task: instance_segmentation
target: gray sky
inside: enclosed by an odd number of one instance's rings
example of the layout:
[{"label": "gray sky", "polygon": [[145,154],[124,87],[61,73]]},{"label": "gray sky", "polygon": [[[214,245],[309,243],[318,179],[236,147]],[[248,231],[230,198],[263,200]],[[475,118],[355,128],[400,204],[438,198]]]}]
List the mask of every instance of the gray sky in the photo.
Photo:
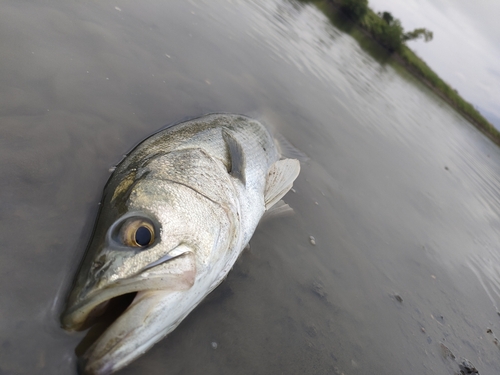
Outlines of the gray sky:
[{"label": "gray sky", "polygon": [[421,40],[407,43],[419,56],[447,82],[453,87],[467,100],[477,107],[496,127],[500,129],[500,21],[500,1],[494,0],[385,0],[369,0],[370,7],[375,11],[390,11],[394,17],[400,19],[405,30],[408,31],[418,27],[424,27],[433,31],[434,39],[430,42],[426,43]]}]

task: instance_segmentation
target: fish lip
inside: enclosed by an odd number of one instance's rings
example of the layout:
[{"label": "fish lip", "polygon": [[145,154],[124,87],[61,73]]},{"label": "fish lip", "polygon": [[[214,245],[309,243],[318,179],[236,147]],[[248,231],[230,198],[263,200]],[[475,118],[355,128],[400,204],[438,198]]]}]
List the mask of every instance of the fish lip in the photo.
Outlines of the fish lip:
[{"label": "fish lip", "polygon": [[[85,375],[109,375],[121,369],[146,352],[146,350],[160,339],[167,333],[162,330],[156,331],[151,335],[143,335],[147,340],[140,341],[138,345],[134,344],[133,350],[127,350],[123,351],[123,341],[129,341],[144,325],[144,319],[148,317],[151,312],[152,304],[156,305],[157,295],[161,296],[177,292],[173,291],[156,290],[158,291],[146,290],[147,291],[137,292],[133,300],[127,308],[85,351],[78,359],[78,369],[80,374]],[[111,330],[120,333],[118,341],[105,335]],[[126,324],[125,329],[123,326],[117,331],[116,323],[120,324],[121,319],[126,319]],[[139,311],[130,310],[139,308]]]},{"label": "fish lip", "polygon": [[113,373],[114,371],[115,364],[112,362],[107,363],[101,368],[93,370],[90,372],[87,370],[89,362],[89,359],[85,356],[81,357],[79,357],[77,361],[77,366],[78,374],[82,374],[103,375],[108,375]]},{"label": "fish lip", "polygon": [[[100,298],[99,301],[103,299],[107,302],[116,297],[121,297],[130,293],[136,293],[129,306],[108,326],[100,334],[93,342],[82,354],[78,355],[77,364],[77,368],[78,374],[85,375],[109,375],[113,373],[124,366],[120,365],[120,361],[116,361],[108,358],[104,361],[102,360],[114,350],[114,346],[109,348],[103,352],[96,351],[96,344],[98,348],[99,343],[103,337],[114,325],[118,319],[128,316],[128,319],[136,319],[137,317],[133,314],[128,314],[128,308],[139,300],[142,295],[154,291],[150,289],[139,290],[124,286],[115,293],[105,293],[109,299]],[[94,311],[95,307],[100,305],[96,302],[86,302],[84,301],[74,306],[67,313],[66,318],[70,319],[74,313],[78,313],[78,308],[84,308],[86,313],[86,318]],[[87,319],[85,319],[81,322],[78,327],[74,325],[73,330],[77,330],[87,323]],[[85,330],[90,327],[84,327]],[[120,340],[115,344],[119,344]]]},{"label": "fish lip", "polygon": [[[103,287],[96,286],[89,290],[81,290],[70,297],[66,309],[61,316],[62,327],[68,331],[82,331],[91,327],[99,318],[100,314],[95,314],[97,320],[94,321],[93,313],[98,306],[116,297],[131,293],[137,293],[128,307],[108,326],[99,335],[90,346],[85,348],[83,354],[78,354],[79,360],[78,366],[81,374],[91,375],[108,375],[127,365],[131,361],[143,352],[137,354],[135,350],[129,351],[116,345],[121,345],[122,341],[128,342],[128,337],[143,326],[143,317],[149,316],[150,310],[156,302],[156,298],[149,298],[154,296],[186,291],[194,285],[196,278],[196,265],[194,252],[182,245],[169,252],[170,257],[163,257],[159,259],[159,263],[153,262],[141,269],[140,273],[113,282]],[[148,272],[141,273],[173,259],[180,259],[179,269],[184,271],[179,273],[166,274],[162,273],[152,274]],[[125,331],[131,330],[125,336],[119,337],[124,332],[120,324],[127,324]],[[155,334],[152,339],[148,338],[147,344],[158,341]],[[137,311],[143,312],[137,316]]]},{"label": "fish lip", "polygon": [[[155,285],[155,281],[159,279],[164,280],[166,276],[150,276],[147,278],[142,278],[142,273],[163,263],[171,261],[186,255],[193,255],[192,251],[181,245],[175,248],[163,257],[170,256],[168,258],[159,263],[155,262],[145,267],[132,276],[114,282],[102,288],[91,290],[82,296],[78,296],[75,303],[69,302],[67,308],[61,316],[62,328],[68,331],[77,331],[82,329],[87,321],[88,317],[97,306],[116,297],[129,293],[151,290],[162,290],[162,288]],[[137,288],[139,284],[142,288]]]},{"label": "fish lip", "polygon": [[137,289],[137,284],[141,281],[134,278],[134,280],[127,280],[128,282],[124,284],[122,279],[122,286],[119,282],[111,284],[104,289],[93,291],[86,295],[74,304],[68,306],[61,316],[61,320],[62,328],[68,331],[78,331],[82,329],[94,309],[103,303],[109,301],[114,298],[128,293],[139,292],[144,289]]}]

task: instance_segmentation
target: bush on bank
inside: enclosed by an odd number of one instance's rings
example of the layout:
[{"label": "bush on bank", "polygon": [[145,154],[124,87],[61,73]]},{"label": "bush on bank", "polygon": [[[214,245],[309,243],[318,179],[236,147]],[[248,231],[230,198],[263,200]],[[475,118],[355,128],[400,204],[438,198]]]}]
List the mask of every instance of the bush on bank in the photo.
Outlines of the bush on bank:
[{"label": "bush on bank", "polygon": [[386,48],[392,52],[400,52],[403,45],[403,39],[404,31],[400,21],[398,19],[394,19],[388,12],[384,12],[385,18],[381,18],[378,14],[369,9],[363,18],[359,20],[359,24],[372,35],[374,39],[375,39]]},{"label": "bush on bank", "polygon": [[368,0],[341,0],[340,5],[342,10],[350,17],[354,20],[357,21],[363,18],[363,16],[367,13],[368,9]]}]

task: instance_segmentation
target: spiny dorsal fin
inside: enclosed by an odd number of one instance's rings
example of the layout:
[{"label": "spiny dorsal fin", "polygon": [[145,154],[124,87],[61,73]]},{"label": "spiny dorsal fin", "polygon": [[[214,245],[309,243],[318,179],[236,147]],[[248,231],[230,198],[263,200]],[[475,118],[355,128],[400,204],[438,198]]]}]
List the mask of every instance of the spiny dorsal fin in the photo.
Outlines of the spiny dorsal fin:
[{"label": "spiny dorsal fin", "polygon": [[238,140],[234,136],[228,129],[223,129],[222,133],[225,141],[228,147],[230,156],[231,164],[231,168],[229,172],[232,176],[241,180],[244,185],[246,184],[245,172],[245,159],[242,147]]},{"label": "spiny dorsal fin", "polygon": [[264,195],[266,210],[272,207],[276,203],[292,188],[294,180],[296,179],[300,171],[300,164],[298,160],[294,159],[284,159],[275,162],[268,170]]}]

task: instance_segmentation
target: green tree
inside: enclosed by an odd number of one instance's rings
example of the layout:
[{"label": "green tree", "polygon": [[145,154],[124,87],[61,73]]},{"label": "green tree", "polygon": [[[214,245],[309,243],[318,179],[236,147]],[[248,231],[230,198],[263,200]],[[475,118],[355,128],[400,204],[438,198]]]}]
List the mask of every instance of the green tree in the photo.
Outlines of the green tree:
[{"label": "green tree", "polygon": [[390,12],[385,12],[385,11],[382,13],[379,12],[378,14],[389,26],[394,20],[394,18]]},{"label": "green tree", "polygon": [[356,21],[360,20],[368,11],[368,0],[341,0],[341,8],[345,13]]},{"label": "green tree", "polygon": [[390,24],[384,25],[383,32],[379,40],[381,43],[383,45],[391,51],[396,52],[400,51],[403,43],[403,28],[399,19],[394,19]]},{"label": "green tree", "polygon": [[399,19],[393,17],[393,15],[389,12],[382,12],[384,13],[379,12],[377,17],[366,20],[368,28],[374,37],[376,39],[384,46],[393,52],[400,52],[404,43],[410,40],[415,40],[422,37],[426,42],[432,40],[433,36],[432,32],[424,28],[419,28],[409,32],[405,33],[403,28]]},{"label": "green tree", "polygon": [[419,38],[423,38],[425,42],[431,41],[433,38],[433,32],[428,30],[424,28],[419,28],[412,31],[405,33],[404,33],[402,38],[404,42],[411,40],[415,40]]}]

